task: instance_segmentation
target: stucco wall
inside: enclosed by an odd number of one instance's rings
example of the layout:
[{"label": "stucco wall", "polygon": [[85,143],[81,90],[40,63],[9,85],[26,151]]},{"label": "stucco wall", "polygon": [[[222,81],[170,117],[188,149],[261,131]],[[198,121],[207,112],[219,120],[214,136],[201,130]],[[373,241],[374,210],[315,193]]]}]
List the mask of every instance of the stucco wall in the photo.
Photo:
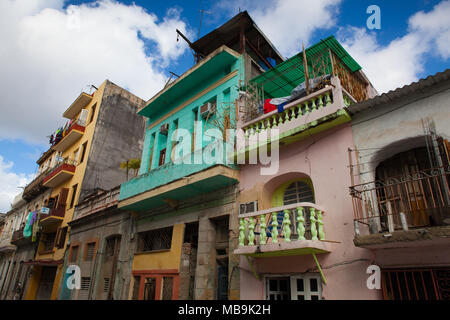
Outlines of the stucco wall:
[{"label": "stucco wall", "polygon": [[361,175],[361,182],[368,182],[374,179],[376,166],[382,161],[398,153],[420,146],[425,146],[424,131],[422,124],[422,119],[430,118],[434,122],[437,135],[450,140],[450,82],[445,82],[421,92],[417,92],[401,99],[383,104],[356,114],[352,118],[352,127],[355,147],[359,149],[359,168],[361,172],[368,172]]},{"label": "stucco wall", "polygon": [[[310,177],[313,184],[316,203],[325,209],[324,218],[325,239],[340,242],[331,244],[332,253],[317,255],[327,281],[327,285],[322,285],[324,299],[380,299],[381,291],[367,289],[366,284],[367,277],[366,270],[373,258],[372,253],[366,249],[356,248],[353,243],[353,211],[351,199],[349,195],[350,177],[348,165],[348,148],[353,145],[351,129],[349,124],[344,124],[290,145],[286,148],[280,147],[280,168],[277,174],[273,176],[260,176],[259,165],[248,165],[241,167],[241,203],[255,200],[259,202],[259,210],[267,209],[272,207],[271,199],[276,188],[289,180],[302,177]],[[257,273],[261,275],[260,280],[255,279],[245,258],[241,256],[241,299],[265,299],[263,275],[286,275],[302,273],[315,268],[315,263],[311,255],[304,256],[257,258],[253,263]]]}]

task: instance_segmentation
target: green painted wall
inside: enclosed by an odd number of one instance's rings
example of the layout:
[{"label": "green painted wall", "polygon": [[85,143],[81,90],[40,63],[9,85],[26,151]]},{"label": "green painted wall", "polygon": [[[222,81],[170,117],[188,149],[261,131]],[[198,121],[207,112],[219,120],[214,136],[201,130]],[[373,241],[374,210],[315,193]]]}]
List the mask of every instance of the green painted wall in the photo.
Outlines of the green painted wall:
[{"label": "green painted wall", "polygon": [[[205,80],[205,74],[208,70],[197,70],[189,75],[189,86],[195,85],[196,90],[180,97],[171,97],[171,101],[175,101],[173,105],[168,105],[162,110],[152,112],[158,115],[148,118],[139,176],[121,185],[119,201],[125,199],[208,168],[214,165],[205,163],[199,164],[173,164],[171,160],[171,153],[172,145],[171,136],[177,122],[178,129],[186,129],[193,135],[195,112],[202,104],[215,100],[217,104],[217,114],[223,114],[223,108],[233,102],[230,112],[232,122],[236,118],[234,102],[238,97],[239,79],[244,80],[244,66],[243,57],[232,61],[224,59],[218,56],[216,61],[214,56],[211,60],[214,65],[214,69],[219,71],[212,74]],[[151,124],[200,92],[218,81],[231,72],[237,71],[237,75],[197,99],[152,128],[148,129]],[[200,154],[211,141],[206,138],[196,134],[195,153]],[[202,132],[213,126],[210,118],[205,127],[205,119],[202,119],[199,112],[197,112],[197,120],[202,120]],[[166,160],[163,166],[158,166],[160,151],[166,147]],[[169,131],[167,136],[160,133],[160,128],[164,123],[169,123]],[[222,162],[225,163],[225,148]],[[203,74],[199,77],[195,72]],[[197,80],[201,82],[192,84]],[[152,104],[146,107],[151,108]]]}]

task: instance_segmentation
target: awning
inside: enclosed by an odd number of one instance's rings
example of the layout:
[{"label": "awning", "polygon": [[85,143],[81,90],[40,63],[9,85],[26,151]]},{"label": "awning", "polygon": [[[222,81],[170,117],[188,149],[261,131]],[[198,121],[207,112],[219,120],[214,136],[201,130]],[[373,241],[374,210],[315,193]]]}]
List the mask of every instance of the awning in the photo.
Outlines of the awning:
[{"label": "awning", "polygon": [[[287,96],[291,94],[292,89],[305,81],[305,77],[303,63],[303,52],[300,52],[289,59],[281,63],[274,68],[250,80],[252,84],[260,85],[263,89],[268,98]],[[331,50],[334,54],[337,57],[347,66],[352,73],[362,69],[360,65],[355,61],[335,38],[334,36],[330,36],[305,50],[306,58],[308,62],[308,72],[311,78],[313,75],[310,68],[312,63],[325,67],[322,73],[327,74],[332,74],[330,56],[327,51]],[[322,59],[318,64],[318,58]],[[319,76],[317,73],[315,76]]]}]

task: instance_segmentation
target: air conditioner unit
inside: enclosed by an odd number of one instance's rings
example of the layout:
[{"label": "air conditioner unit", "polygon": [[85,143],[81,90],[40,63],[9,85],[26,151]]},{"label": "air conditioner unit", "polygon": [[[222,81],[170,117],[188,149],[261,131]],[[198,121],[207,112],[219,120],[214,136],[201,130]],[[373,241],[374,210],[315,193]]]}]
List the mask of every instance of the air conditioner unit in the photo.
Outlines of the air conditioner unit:
[{"label": "air conditioner unit", "polygon": [[163,123],[165,124],[161,125],[160,129],[160,133],[166,135],[168,134],[169,127],[169,123]]},{"label": "air conditioner unit", "polygon": [[207,103],[206,103],[200,107],[200,113],[203,119],[204,118],[208,117],[208,116],[216,111],[216,104],[214,103],[209,102]]},{"label": "air conditioner unit", "polygon": [[240,207],[239,214],[243,214],[250,213],[258,211],[258,202],[257,200],[255,201],[249,202],[242,204],[240,204]]}]

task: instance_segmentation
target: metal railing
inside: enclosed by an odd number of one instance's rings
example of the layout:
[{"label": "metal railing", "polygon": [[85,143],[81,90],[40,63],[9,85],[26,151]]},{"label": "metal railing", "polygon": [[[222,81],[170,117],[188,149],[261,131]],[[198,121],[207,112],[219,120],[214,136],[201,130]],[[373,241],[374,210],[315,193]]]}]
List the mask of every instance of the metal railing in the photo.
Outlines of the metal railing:
[{"label": "metal railing", "polygon": [[65,129],[61,134],[61,136],[56,136],[51,145],[52,147],[55,146],[67,136],[71,131],[73,129],[77,126],[80,127],[85,127],[87,122],[80,119],[77,119],[70,124],[70,126]]},{"label": "metal railing", "polygon": [[392,177],[388,179],[369,182],[350,187],[350,193],[353,199],[354,217],[355,221],[370,225],[374,223],[383,230],[407,229],[409,227],[420,227],[436,225],[442,225],[445,219],[450,218],[450,191],[449,187],[450,171],[450,167],[442,167],[419,171],[411,174],[399,177]]},{"label": "metal railing", "polygon": [[325,240],[323,216],[324,212],[323,208],[315,204],[307,202],[303,202],[294,204],[262,210],[256,212],[239,215],[239,246],[243,246],[264,245],[269,243],[288,242],[298,240]]}]

